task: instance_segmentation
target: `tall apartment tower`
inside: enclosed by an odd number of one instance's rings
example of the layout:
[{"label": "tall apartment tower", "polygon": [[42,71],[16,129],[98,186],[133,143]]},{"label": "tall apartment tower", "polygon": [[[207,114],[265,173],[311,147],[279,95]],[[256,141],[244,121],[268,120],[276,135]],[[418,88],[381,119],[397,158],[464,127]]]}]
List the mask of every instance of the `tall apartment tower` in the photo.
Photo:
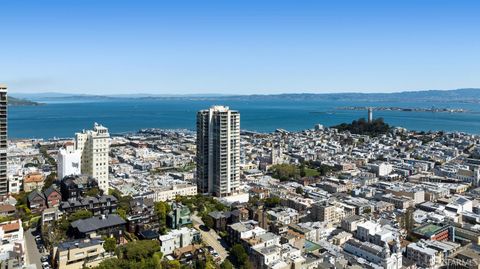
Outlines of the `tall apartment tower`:
[{"label": "tall apartment tower", "polygon": [[80,133],[76,133],[75,144],[75,149],[81,152],[81,173],[87,175],[91,176],[97,180],[100,189],[106,194],[108,193],[109,185],[108,179],[109,167],[109,150],[110,136],[107,128],[96,123],[95,122],[93,130],[84,130]]},{"label": "tall apartment tower", "polygon": [[7,101],[7,86],[0,84],[0,196],[8,195],[8,189],[7,168]]},{"label": "tall apartment tower", "polygon": [[207,193],[219,197],[224,197],[238,192],[240,175],[239,169],[240,161],[240,115],[238,111],[231,110],[227,107],[223,106],[213,106],[209,109],[197,112],[197,185],[199,193]]}]

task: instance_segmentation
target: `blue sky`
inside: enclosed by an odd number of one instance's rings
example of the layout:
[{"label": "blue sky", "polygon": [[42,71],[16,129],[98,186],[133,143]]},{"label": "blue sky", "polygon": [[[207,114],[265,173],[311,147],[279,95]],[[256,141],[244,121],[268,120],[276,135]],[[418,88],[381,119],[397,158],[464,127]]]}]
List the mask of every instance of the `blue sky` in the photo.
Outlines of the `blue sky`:
[{"label": "blue sky", "polygon": [[79,0],[9,1],[0,0],[0,82],[7,83],[11,92],[44,92],[48,91],[84,93],[148,93],[169,94],[216,93],[233,94],[303,92],[387,92],[404,90],[447,89],[466,87],[480,87],[480,1],[413,0],[291,1],[276,0],[168,1]]}]

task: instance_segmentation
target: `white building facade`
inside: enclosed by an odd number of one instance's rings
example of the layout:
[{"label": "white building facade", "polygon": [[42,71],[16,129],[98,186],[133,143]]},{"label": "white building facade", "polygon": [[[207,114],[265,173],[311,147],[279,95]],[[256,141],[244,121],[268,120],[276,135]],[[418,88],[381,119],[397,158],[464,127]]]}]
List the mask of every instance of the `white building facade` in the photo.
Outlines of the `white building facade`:
[{"label": "white building facade", "polygon": [[231,110],[227,107],[223,106],[214,106],[207,110],[202,110],[197,113],[197,179],[198,191],[201,193],[209,193],[219,197],[224,197],[229,196],[238,192],[240,177],[240,115],[238,111]]},{"label": "white building facade", "polygon": [[0,223],[0,264],[4,261],[12,260],[16,261],[18,265],[22,266],[24,263],[25,248],[24,233],[22,222],[20,219],[17,220]]},{"label": "white building facade", "polygon": [[99,187],[104,193],[108,193],[109,185],[108,179],[109,173],[109,156],[110,136],[107,128],[96,123],[95,122],[93,130],[84,130],[80,133],[76,133],[75,144],[75,149],[81,152],[81,173],[87,175],[94,177],[98,181]]},{"label": "white building facade", "polygon": [[57,170],[59,179],[62,179],[67,176],[76,175],[81,175],[81,158],[82,152],[76,149],[74,143],[66,143],[58,152]]},{"label": "white building facade", "polygon": [[173,253],[175,249],[184,247],[200,242],[201,238],[200,234],[197,230],[192,228],[182,227],[181,229],[171,230],[168,234],[159,236],[160,246],[161,244],[160,251],[165,255],[169,255]]}]

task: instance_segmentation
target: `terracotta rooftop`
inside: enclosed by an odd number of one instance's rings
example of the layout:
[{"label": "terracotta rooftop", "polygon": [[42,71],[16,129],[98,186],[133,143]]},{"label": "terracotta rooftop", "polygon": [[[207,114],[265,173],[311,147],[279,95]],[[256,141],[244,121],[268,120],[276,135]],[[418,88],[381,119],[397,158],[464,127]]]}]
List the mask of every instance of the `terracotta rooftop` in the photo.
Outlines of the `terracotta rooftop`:
[{"label": "terracotta rooftop", "polygon": [[38,182],[36,183],[44,181],[44,178],[42,174],[37,172],[33,173],[31,173],[26,175],[24,178],[24,183],[29,183]]},{"label": "terracotta rooftop", "polygon": [[16,210],[15,206],[8,204],[1,204],[0,207],[0,213],[6,213],[11,212]]},{"label": "terracotta rooftop", "polygon": [[20,228],[20,223],[17,219],[16,221],[13,221],[5,223],[0,224],[0,229],[1,229],[6,233],[19,230]]}]

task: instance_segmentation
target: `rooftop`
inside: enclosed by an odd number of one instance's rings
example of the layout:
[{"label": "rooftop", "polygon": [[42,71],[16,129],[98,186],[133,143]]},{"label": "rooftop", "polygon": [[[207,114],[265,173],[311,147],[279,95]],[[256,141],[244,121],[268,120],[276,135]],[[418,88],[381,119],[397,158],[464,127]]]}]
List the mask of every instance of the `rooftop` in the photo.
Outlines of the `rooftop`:
[{"label": "rooftop", "polygon": [[82,233],[86,233],[105,228],[126,224],[125,220],[124,220],[119,216],[115,214],[111,214],[106,216],[97,216],[86,219],[83,219],[72,222],[71,225],[74,228],[78,229],[78,231]]},{"label": "rooftop", "polygon": [[428,237],[430,237],[441,230],[445,228],[445,226],[441,226],[434,224],[429,223],[417,228],[413,229],[413,232],[420,235]]}]

